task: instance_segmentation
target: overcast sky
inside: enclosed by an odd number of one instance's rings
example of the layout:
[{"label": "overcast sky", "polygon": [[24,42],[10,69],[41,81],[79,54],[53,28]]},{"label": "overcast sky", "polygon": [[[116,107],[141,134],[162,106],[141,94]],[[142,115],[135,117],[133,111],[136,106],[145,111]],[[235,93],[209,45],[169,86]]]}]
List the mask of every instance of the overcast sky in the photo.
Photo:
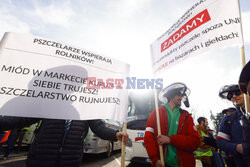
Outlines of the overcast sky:
[{"label": "overcast sky", "polygon": [[[192,0],[109,0],[23,0],[2,0],[0,7],[0,39],[5,32],[21,32],[52,39],[59,41],[81,48],[88,50],[129,63],[131,68],[131,75],[140,78],[147,78],[151,77],[151,71],[150,44],[154,41],[161,35],[175,22],[197,1]],[[174,82],[184,82],[191,90],[190,100],[191,108],[197,110],[196,116],[204,116],[208,117],[210,109],[215,113],[221,112],[221,110],[232,105],[222,100],[218,97],[218,92],[221,86],[228,84],[237,83],[241,67],[241,63],[239,47],[234,46],[225,48],[215,49],[201,55],[198,55],[188,59],[165,72],[161,76],[164,80],[164,87]],[[246,60],[250,59],[250,0],[240,0],[245,44]]]}]

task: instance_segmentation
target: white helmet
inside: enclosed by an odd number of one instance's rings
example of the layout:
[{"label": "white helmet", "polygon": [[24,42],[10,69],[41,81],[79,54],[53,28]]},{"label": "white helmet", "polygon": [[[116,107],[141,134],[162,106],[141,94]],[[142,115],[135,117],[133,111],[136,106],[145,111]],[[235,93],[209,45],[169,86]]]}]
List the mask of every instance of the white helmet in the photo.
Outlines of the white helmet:
[{"label": "white helmet", "polygon": [[168,103],[175,95],[180,94],[181,94],[183,99],[182,100],[186,107],[189,107],[189,104],[188,97],[190,93],[190,89],[188,88],[187,87],[184,83],[179,82],[175,82],[177,83],[174,83],[163,89],[159,94],[159,100],[164,103]]}]

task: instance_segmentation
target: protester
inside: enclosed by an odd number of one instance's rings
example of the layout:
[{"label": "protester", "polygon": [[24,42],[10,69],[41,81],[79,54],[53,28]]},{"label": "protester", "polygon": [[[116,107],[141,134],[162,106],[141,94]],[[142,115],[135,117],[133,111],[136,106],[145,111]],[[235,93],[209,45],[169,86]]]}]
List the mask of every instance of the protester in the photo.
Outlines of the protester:
[{"label": "protester", "polygon": [[13,149],[15,144],[15,140],[17,132],[17,129],[12,129],[7,141],[7,146],[5,150],[4,151],[4,156],[1,158],[4,160],[8,159],[9,154],[11,153]]},{"label": "protester", "polygon": [[[103,121],[99,120],[65,120],[47,119],[43,119],[39,131],[34,140],[31,146],[28,154],[27,163],[27,167],[78,167],[81,162],[83,154],[83,143],[86,136],[90,127],[93,132],[99,137],[103,139],[114,141],[119,140],[121,141],[123,137],[126,145],[129,136],[125,133],[116,131],[110,128],[106,127]],[[11,117],[2,117],[0,120],[0,130],[10,129],[14,129],[20,127],[25,127],[40,121],[42,119],[33,118]]]},{"label": "protester", "polygon": [[248,62],[244,67],[241,72],[239,80],[239,86],[242,92],[244,92],[246,95],[247,93],[249,97],[250,95],[250,82],[249,84],[250,76],[250,61],[248,61]]},{"label": "protester", "polygon": [[6,130],[4,131],[0,131],[0,152],[4,153],[2,152],[4,152],[2,146],[3,143],[8,140],[9,134],[12,132],[10,130]]},{"label": "protester", "polygon": [[222,110],[222,114],[227,115],[228,115],[236,111],[236,108],[232,107],[228,107],[230,108],[224,109]]},{"label": "protester", "polygon": [[17,134],[16,142],[17,141],[18,141],[17,144],[17,153],[19,153],[20,152],[23,141],[24,136],[26,132],[31,128],[29,127],[26,127],[18,129]]},{"label": "protester", "polygon": [[199,147],[195,152],[196,157],[201,160],[202,164],[203,167],[217,167],[216,162],[213,155],[213,151],[217,150],[216,149],[209,145],[208,145],[204,142],[204,138],[210,138],[209,132],[208,129],[208,122],[206,118],[204,117],[199,117],[197,120],[199,124],[197,125],[196,126],[197,129],[201,139],[201,143]]},{"label": "protester", "polygon": [[245,112],[244,98],[243,94],[240,90],[238,85],[224,85],[220,90],[219,95],[222,99],[226,99],[230,101],[235,105],[236,109],[236,111],[224,117],[221,122],[219,129],[219,132],[216,139],[217,139],[217,146],[228,154],[232,154],[234,157],[234,161],[237,167],[246,167],[247,165],[247,160],[244,156],[243,154],[243,150],[245,150],[245,146],[242,144],[243,142],[242,127],[240,122],[241,118]]},{"label": "protester", "polygon": [[170,166],[173,167],[177,166],[188,167],[195,167],[195,159],[193,153],[193,151],[197,149],[200,144],[200,139],[197,130],[194,125],[193,120],[190,114],[186,111],[180,108],[181,104],[181,101],[184,101],[185,106],[189,107],[188,97],[189,90],[184,83],[174,83],[162,90],[159,95],[159,99],[164,103],[159,109],[160,122],[161,130],[161,135],[158,135],[157,129],[156,112],[155,110],[153,111],[148,119],[145,132],[144,141],[148,155],[151,160],[154,167],[164,167],[160,160],[159,151],[159,145],[163,146],[164,157],[166,166]]},{"label": "protester", "polygon": [[[234,161],[233,156],[232,154],[225,153],[224,159],[227,166],[228,167],[236,167],[236,165]],[[222,114],[226,115],[225,116],[234,113],[232,112],[236,112],[236,108],[232,107],[228,107],[230,108],[224,109],[222,110]]]},{"label": "protester", "polygon": [[[244,139],[243,145],[244,151],[243,149],[243,154],[246,156],[248,156],[248,164],[250,167],[250,111],[248,111],[245,115],[244,114],[242,118],[243,134]],[[240,75],[239,82],[239,86],[243,93],[247,94],[249,102],[248,101],[248,106],[250,102],[250,81],[250,60],[242,70],[242,71]]]}]

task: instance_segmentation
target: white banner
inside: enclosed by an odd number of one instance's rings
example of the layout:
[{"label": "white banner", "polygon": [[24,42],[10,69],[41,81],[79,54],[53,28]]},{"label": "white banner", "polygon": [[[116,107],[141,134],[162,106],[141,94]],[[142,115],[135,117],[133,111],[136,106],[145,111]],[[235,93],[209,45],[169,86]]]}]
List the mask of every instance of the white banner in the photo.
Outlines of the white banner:
[{"label": "white banner", "polygon": [[15,33],[6,33],[1,42],[0,47],[0,76],[1,80],[0,85],[0,114],[3,115],[29,117],[49,118],[60,119],[86,120],[93,119],[111,119],[125,122],[127,115],[127,102],[128,98],[127,91],[122,84],[129,72],[129,65],[114,59],[110,58],[88,51],[62,43],[56,41],[28,35]]},{"label": "white banner", "polygon": [[195,4],[174,24],[160,37],[151,45],[151,49],[153,72],[157,73],[177,63],[182,61],[186,58],[192,55],[197,55],[216,47],[221,47],[234,44],[238,44],[242,43],[239,8],[238,0],[201,0]]}]

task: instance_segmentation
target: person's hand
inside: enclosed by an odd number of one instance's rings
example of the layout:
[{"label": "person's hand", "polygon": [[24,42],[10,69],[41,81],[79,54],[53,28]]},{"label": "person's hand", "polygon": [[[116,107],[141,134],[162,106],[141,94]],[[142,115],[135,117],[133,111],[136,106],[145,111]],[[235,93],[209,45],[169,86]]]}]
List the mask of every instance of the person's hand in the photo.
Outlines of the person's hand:
[{"label": "person's hand", "polygon": [[123,138],[123,142],[126,146],[127,145],[128,139],[128,134],[123,132],[117,132],[116,135],[117,140],[122,141]]},{"label": "person's hand", "polygon": [[164,167],[160,160],[157,160],[154,165],[156,167]]},{"label": "person's hand", "polygon": [[170,143],[170,138],[168,136],[160,135],[157,137],[157,140],[159,145],[168,144]]},{"label": "person's hand", "polygon": [[236,147],[236,151],[241,154],[243,154],[243,148],[242,144],[237,144]]}]

